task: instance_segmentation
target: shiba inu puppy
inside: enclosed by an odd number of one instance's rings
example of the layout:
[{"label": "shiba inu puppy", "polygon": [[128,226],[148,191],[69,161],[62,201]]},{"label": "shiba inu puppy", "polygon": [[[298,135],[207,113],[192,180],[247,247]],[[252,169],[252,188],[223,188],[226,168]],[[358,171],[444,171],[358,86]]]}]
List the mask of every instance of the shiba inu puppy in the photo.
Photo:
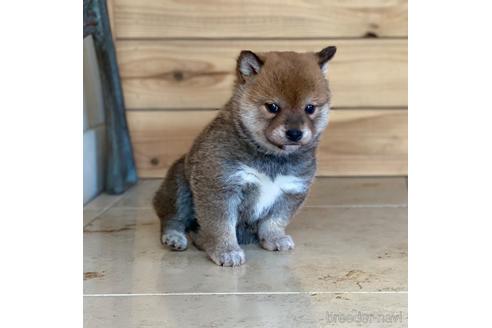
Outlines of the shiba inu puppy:
[{"label": "shiba inu puppy", "polygon": [[294,248],[294,241],[285,232],[285,228],[306,197],[315,174],[316,164],[315,152],[321,135],[328,123],[330,99],[330,93],[326,73],[328,63],[336,53],[336,47],[328,47],[317,53],[275,52],[257,53],[242,51],[237,60],[237,76],[232,97],[216,117],[200,134],[187,154],[178,159],[169,170],[161,186],[154,196],[153,204],[161,223],[161,242],[174,250],[185,250],[188,245],[187,233],[198,248],[203,249],[216,264],[226,266],[237,266],[245,263],[245,255],[239,244],[258,242],[264,249],[272,251],[286,251]]}]

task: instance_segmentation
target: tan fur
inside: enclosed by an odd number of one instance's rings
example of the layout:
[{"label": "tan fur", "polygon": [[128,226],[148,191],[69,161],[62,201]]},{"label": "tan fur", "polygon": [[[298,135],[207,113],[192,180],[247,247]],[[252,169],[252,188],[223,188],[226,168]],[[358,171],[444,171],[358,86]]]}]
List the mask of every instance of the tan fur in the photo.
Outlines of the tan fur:
[{"label": "tan fur", "polygon": [[[292,52],[271,52],[256,54],[265,63],[261,68],[261,73],[250,78],[243,78],[246,83],[236,85],[236,96],[234,100],[239,103],[239,114],[258,137],[263,146],[275,153],[279,151],[278,146],[289,144],[284,135],[280,136],[275,129],[281,128],[285,129],[294,128],[311,131],[301,140],[301,144],[308,144],[312,139],[306,136],[312,136],[317,133],[314,122],[321,115],[329,101],[330,97],[327,81],[320,70],[315,54],[311,53],[300,54]],[[268,112],[264,105],[267,102],[274,102],[279,104],[282,109],[279,114],[275,115]],[[304,112],[304,106],[309,103],[316,105],[322,109],[316,111],[313,115],[309,115]],[[264,137],[260,132],[264,132]]]}]

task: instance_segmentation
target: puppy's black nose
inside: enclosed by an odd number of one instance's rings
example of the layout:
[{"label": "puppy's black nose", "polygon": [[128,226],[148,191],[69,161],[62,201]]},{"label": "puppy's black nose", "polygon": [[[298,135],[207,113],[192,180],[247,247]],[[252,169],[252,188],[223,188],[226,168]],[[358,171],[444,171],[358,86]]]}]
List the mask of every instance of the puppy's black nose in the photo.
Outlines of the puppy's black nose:
[{"label": "puppy's black nose", "polygon": [[299,141],[302,137],[303,134],[301,130],[295,129],[290,129],[286,131],[286,135],[288,139],[295,142]]}]

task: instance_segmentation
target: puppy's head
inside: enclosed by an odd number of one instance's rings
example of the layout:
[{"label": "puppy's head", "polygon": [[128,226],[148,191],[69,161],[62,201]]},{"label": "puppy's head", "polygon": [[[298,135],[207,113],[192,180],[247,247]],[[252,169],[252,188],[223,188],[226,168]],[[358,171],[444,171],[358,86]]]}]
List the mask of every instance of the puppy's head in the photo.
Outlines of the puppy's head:
[{"label": "puppy's head", "polygon": [[328,47],[317,53],[272,52],[264,53],[254,53],[250,51],[242,51],[237,61],[237,78],[234,99],[236,106],[236,118],[254,141],[268,152],[278,154],[288,154],[313,144],[327,125],[328,119],[330,96],[326,75],[328,63],[336,51],[336,47]]}]

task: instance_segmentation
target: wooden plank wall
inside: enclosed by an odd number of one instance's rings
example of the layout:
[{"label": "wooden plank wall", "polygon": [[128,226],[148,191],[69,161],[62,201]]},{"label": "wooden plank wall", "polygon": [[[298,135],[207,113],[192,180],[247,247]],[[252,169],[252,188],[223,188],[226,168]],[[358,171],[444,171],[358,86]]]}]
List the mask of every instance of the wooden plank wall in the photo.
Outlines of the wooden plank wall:
[{"label": "wooden plank wall", "polygon": [[329,70],[333,98],[332,120],[320,146],[318,176],[336,176],[407,175],[407,0],[357,0],[351,1],[329,0],[322,1],[284,0],[263,1],[255,0],[190,0],[186,1],[164,0],[111,0],[114,33],[130,128],[140,177],[161,177],[174,159],[185,153],[196,135],[230,96],[234,75],[235,60],[240,50],[266,51],[273,50],[317,51],[328,45],[337,45],[338,51]]}]

